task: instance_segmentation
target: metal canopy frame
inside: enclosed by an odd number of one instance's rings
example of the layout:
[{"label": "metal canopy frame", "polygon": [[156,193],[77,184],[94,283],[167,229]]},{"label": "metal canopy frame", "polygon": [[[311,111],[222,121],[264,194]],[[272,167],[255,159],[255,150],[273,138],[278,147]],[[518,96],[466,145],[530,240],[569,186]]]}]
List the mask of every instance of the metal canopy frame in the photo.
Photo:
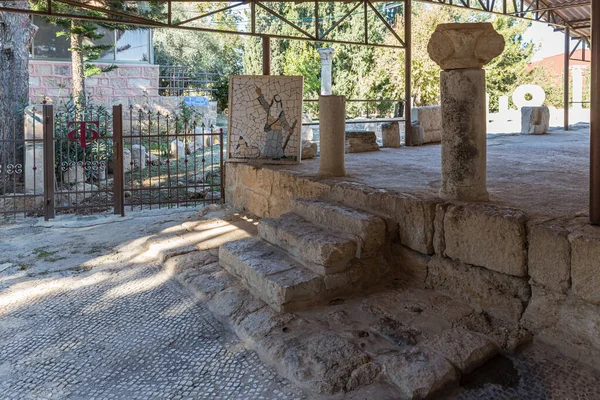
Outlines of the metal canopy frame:
[{"label": "metal canopy frame", "polygon": [[[272,2],[259,0],[246,0],[215,2],[208,0],[154,0],[165,7],[165,14],[157,19],[150,19],[136,14],[135,10],[113,11],[100,7],[90,0],[46,0],[45,9],[37,11],[8,6],[0,7],[0,11],[7,11],[86,20],[135,25],[159,28],[170,28],[253,36],[269,36],[275,38],[313,41],[318,42],[364,45],[397,48],[403,49],[406,44],[376,7],[377,3],[404,4],[406,0],[392,1],[364,0],[332,0],[328,1],[312,0],[288,0]],[[569,29],[572,37],[583,39],[589,43],[591,27],[590,21],[591,9],[591,0],[413,0],[413,1],[508,16],[534,21],[547,23],[559,30]],[[249,7],[251,21],[245,29],[231,29],[193,25],[214,15],[243,7]],[[362,40],[340,41],[328,38],[329,34],[349,17],[361,13],[365,22]],[[269,3],[287,3],[312,7],[313,17],[309,27],[303,27],[270,8]],[[369,42],[369,26],[365,17],[369,13],[374,13],[380,21],[396,39],[396,43],[390,44]],[[180,20],[173,19],[173,5],[178,3],[199,4],[213,3],[222,4],[221,8]],[[283,35],[261,31],[257,23],[257,12],[266,13],[275,20],[279,20],[293,29],[297,36]],[[319,12],[319,4],[342,2],[350,6],[349,12],[335,18],[328,29],[323,26],[324,18],[332,18]],[[55,6],[70,5],[81,10],[81,13],[68,14],[60,13]],[[147,3],[153,0],[139,0]],[[128,0],[121,0],[125,5]]]}]

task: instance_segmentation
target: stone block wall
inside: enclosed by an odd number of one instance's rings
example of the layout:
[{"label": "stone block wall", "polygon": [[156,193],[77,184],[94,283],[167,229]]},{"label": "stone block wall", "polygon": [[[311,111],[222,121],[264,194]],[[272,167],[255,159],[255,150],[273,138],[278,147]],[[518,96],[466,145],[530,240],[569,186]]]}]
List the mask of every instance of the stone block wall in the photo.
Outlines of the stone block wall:
[{"label": "stone block wall", "polygon": [[[119,64],[117,69],[95,76],[86,79],[86,89],[95,103],[111,104],[116,100],[130,99],[135,103],[144,103],[146,98],[155,99],[159,97],[158,92],[159,66],[147,64]],[[29,83],[30,104],[41,104],[46,95],[55,105],[62,99],[68,99],[72,86],[71,63],[67,61],[52,61],[30,60],[29,65],[30,78]]]},{"label": "stone block wall", "polygon": [[593,365],[600,367],[600,227],[589,226],[586,218],[546,221],[534,220],[520,210],[491,204],[446,202],[436,198],[425,198],[379,189],[373,189],[359,183],[319,182],[283,167],[265,167],[228,163],[226,167],[226,201],[239,209],[245,209],[259,217],[276,217],[290,210],[292,198],[322,198],[375,213],[387,219],[390,240],[388,258],[414,286],[430,288],[469,303],[487,314],[490,318],[500,320],[516,330],[525,328],[539,338],[555,345],[567,353]]}]

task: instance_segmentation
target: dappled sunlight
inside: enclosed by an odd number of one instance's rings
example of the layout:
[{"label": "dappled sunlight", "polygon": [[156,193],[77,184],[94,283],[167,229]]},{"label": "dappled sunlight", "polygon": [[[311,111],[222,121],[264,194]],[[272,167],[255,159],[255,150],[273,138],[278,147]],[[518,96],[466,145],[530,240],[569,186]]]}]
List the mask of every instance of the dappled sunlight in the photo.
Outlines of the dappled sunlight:
[{"label": "dappled sunlight", "polygon": [[106,291],[100,300],[116,299],[130,296],[155,289],[173,278],[172,274],[167,271],[161,270],[161,271],[150,276],[128,281]]},{"label": "dappled sunlight", "polygon": [[100,272],[82,277],[67,277],[59,279],[48,279],[42,280],[38,279],[14,284],[4,293],[0,294],[0,316],[4,316],[14,311],[19,308],[35,302],[45,297],[83,288],[92,285],[96,285],[104,282],[110,278],[110,273]]}]

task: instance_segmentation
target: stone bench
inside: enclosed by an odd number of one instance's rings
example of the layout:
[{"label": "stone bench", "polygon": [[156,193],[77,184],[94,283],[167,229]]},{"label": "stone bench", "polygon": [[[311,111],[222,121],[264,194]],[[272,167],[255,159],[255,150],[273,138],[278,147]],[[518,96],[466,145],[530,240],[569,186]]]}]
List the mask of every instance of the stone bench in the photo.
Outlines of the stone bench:
[{"label": "stone bench", "polygon": [[365,131],[361,132],[355,131],[346,131],[346,153],[357,153],[375,151],[379,151],[379,145],[377,144],[377,140],[376,135],[374,131]]}]

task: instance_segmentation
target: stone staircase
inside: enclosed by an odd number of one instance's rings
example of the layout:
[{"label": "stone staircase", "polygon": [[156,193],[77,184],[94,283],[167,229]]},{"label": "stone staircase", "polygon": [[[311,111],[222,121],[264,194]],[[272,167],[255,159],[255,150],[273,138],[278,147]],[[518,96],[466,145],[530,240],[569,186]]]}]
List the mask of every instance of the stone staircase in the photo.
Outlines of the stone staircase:
[{"label": "stone staircase", "polygon": [[315,305],[326,304],[332,300],[364,289],[375,284],[389,273],[389,267],[383,256],[383,249],[386,233],[386,222],[378,216],[343,206],[318,200],[296,199],[292,211],[275,219],[262,219],[258,227],[258,238],[250,238],[224,244],[219,249],[219,264],[237,278],[254,294],[277,311],[284,312],[296,311]]}]

